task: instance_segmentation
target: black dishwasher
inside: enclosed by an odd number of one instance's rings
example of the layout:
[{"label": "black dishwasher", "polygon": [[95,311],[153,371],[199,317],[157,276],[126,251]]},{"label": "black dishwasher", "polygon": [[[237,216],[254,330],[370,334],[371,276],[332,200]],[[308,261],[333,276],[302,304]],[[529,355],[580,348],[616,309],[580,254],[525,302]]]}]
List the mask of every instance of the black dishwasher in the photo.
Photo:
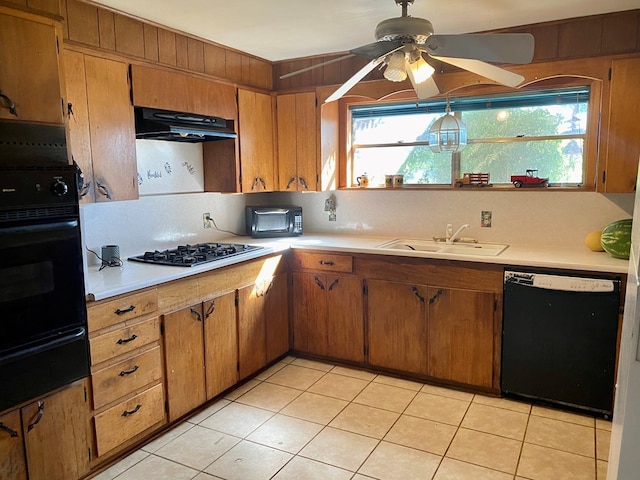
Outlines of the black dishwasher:
[{"label": "black dishwasher", "polygon": [[612,414],[620,290],[620,277],[600,276],[589,278],[528,271],[505,271],[504,284],[504,310],[502,344],[501,390],[505,396],[519,397],[529,400],[607,416]]}]

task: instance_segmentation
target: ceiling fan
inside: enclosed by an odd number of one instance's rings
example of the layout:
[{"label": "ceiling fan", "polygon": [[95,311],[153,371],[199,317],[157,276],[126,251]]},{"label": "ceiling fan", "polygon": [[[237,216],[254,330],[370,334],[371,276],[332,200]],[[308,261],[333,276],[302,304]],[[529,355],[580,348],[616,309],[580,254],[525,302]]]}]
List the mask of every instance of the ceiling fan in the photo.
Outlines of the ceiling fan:
[{"label": "ceiling fan", "polygon": [[534,37],[529,34],[470,34],[438,35],[434,34],[433,26],[429,20],[407,16],[408,5],[413,4],[414,0],[394,0],[402,9],[402,16],[385,20],[378,24],[375,31],[376,42],[352,49],[349,54],[326,62],[282,75],[280,78],[285,78],[329,64],[359,55],[367,58],[371,61],[349,79],[325,100],[329,102],[339,99],[376,67],[385,68],[384,77],[389,80],[399,82],[409,78],[419,100],[438,95],[439,90],[432,76],[435,70],[424,58],[426,56],[469,71],[504,85],[515,87],[524,80],[522,76],[486,62],[517,64],[530,63],[533,57],[534,47]]}]

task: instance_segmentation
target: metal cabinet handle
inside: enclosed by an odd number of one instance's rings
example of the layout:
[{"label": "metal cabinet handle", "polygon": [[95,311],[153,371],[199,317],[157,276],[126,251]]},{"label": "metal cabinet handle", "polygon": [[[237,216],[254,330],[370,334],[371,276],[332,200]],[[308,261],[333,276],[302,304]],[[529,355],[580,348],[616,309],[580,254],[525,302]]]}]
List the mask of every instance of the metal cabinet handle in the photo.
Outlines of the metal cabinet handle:
[{"label": "metal cabinet handle", "polygon": [[139,365],[135,365],[132,369],[128,370],[124,370],[119,373],[119,376],[123,377],[127,375],[129,375],[135,372],[139,369]]},{"label": "metal cabinet handle", "polygon": [[136,413],[140,410],[142,406],[141,404],[137,404],[137,405],[133,410],[129,411],[125,410],[121,415],[121,416],[126,417],[130,415],[132,415]]},{"label": "metal cabinet handle", "polygon": [[262,177],[259,177],[259,180],[262,185],[263,189],[266,190],[267,190],[267,188],[266,183]]},{"label": "metal cabinet handle", "polygon": [[19,436],[17,431],[16,431],[0,422],[0,430],[2,430],[8,433],[10,437],[12,437],[14,438]]},{"label": "metal cabinet handle", "polygon": [[116,343],[120,345],[130,342],[136,339],[138,335],[134,334],[130,337],[125,339],[119,339]]},{"label": "metal cabinet handle", "polygon": [[444,290],[440,289],[438,289],[435,295],[434,295],[429,299],[429,303],[432,304],[436,301],[438,297],[444,293]]},{"label": "metal cabinet handle", "polygon": [[291,177],[291,178],[287,184],[286,187],[287,191],[288,190],[293,182],[295,182],[295,177]]},{"label": "metal cabinet handle", "polygon": [[84,197],[88,194],[91,184],[91,182],[87,182],[79,189],[78,194],[79,198],[83,198]]},{"label": "metal cabinet handle", "polygon": [[117,315],[120,315],[131,312],[136,309],[135,305],[131,305],[131,306],[125,309],[119,309],[119,308],[113,312]]},{"label": "metal cabinet handle", "polygon": [[251,188],[252,191],[256,190],[256,189],[258,185],[258,177],[255,177],[253,182]]},{"label": "metal cabinet handle", "polygon": [[298,177],[299,181],[299,182],[304,189],[309,190],[308,185],[304,178],[302,177]]},{"label": "metal cabinet handle", "polygon": [[99,182],[96,182],[96,184],[101,194],[105,196],[108,199],[112,199],[111,195],[107,187]]},{"label": "metal cabinet handle", "polygon": [[27,431],[31,431],[41,420],[43,416],[45,406],[45,402],[43,400],[42,402],[38,402],[38,409],[35,420],[34,419],[33,423],[29,424]]},{"label": "metal cabinet handle", "polygon": [[11,114],[17,117],[18,116],[15,104],[14,103],[8,96],[4,94],[0,91],[0,98],[5,102],[6,106]]},{"label": "metal cabinet handle", "polygon": [[314,277],[315,282],[323,291],[325,288],[324,286],[318,277]]},{"label": "metal cabinet handle", "polygon": [[215,308],[215,300],[212,300],[205,314],[205,319],[206,319],[214,312]]},{"label": "metal cabinet handle", "polygon": [[265,294],[266,295],[270,294],[269,293],[273,287],[274,283],[275,282],[271,281],[266,289]]},{"label": "metal cabinet handle", "polygon": [[423,303],[425,302],[425,298],[422,296],[420,294],[417,288],[418,287],[413,286],[412,289],[412,291],[417,298]]},{"label": "metal cabinet handle", "polygon": [[338,284],[339,280],[340,279],[335,279],[330,285],[328,288],[328,291],[330,291]]},{"label": "metal cabinet handle", "polygon": [[202,321],[202,317],[200,313],[196,310],[192,308],[190,308],[190,310],[191,314],[195,316],[197,321]]},{"label": "metal cabinet handle", "polygon": [[319,263],[321,265],[333,266],[335,263],[332,261],[328,261],[320,260]]}]

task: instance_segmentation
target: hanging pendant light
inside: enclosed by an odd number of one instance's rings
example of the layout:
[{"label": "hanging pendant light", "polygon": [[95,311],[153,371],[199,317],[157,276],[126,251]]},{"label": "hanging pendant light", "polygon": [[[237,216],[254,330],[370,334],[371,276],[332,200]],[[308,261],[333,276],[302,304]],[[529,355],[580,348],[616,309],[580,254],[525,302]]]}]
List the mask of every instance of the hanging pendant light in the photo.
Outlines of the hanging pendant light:
[{"label": "hanging pendant light", "polygon": [[467,134],[466,127],[462,121],[451,113],[448,95],[446,97],[446,108],[445,115],[435,121],[429,131],[429,148],[435,153],[452,153],[462,151],[466,145],[467,141]]}]

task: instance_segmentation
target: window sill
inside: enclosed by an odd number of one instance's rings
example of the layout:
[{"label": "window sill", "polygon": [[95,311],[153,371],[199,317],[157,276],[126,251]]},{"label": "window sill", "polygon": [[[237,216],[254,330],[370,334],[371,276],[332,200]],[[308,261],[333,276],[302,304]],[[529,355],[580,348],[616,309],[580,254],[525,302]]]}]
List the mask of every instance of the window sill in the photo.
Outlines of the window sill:
[{"label": "window sill", "polygon": [[350,187],[341,187],[337,190],[389,191],[471,191],[475,192],[482,191],[498,191],[502,192],[509,191],[519,192],[524,191],[542,191],[593,192],[597,190],[592,186],[555,186],[551,185],[546,187],[534,186],[536,187],[527,187],[523,186],[518,188],[510,184],[495,184],[483,187],[475,186],[466,186],[458,187],[442,185],[405,185],[402,187],[388,187],[378,186],[360,187],[356,186]]}]

